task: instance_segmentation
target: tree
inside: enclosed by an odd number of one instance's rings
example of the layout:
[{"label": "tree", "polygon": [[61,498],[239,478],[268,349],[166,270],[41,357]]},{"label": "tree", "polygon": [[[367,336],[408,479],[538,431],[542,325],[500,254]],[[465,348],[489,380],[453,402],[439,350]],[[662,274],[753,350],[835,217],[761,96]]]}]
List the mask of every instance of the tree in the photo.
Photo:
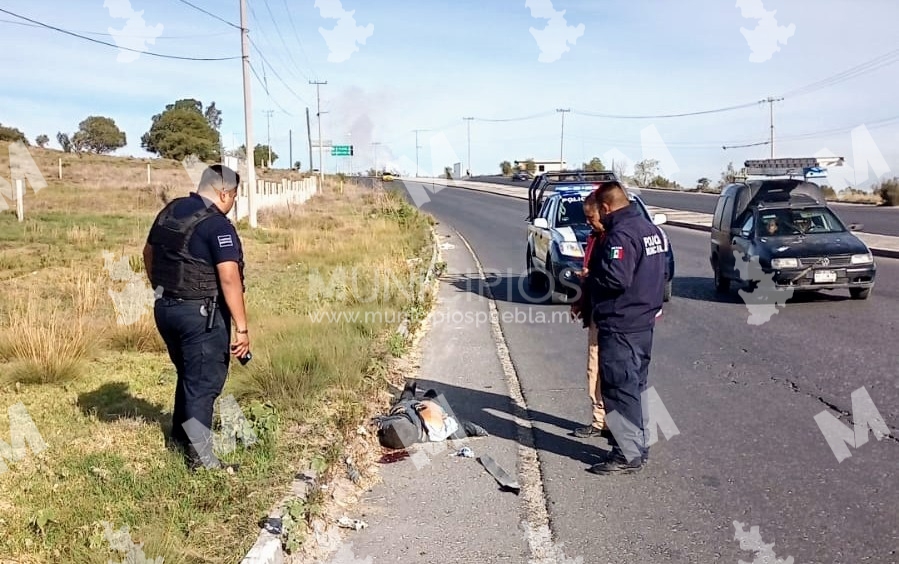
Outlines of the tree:
[{"label": "tree", "polygon": [[56,138],[62,149],[66,153],[71,153],[73,150],[73,144],[68,134],[62,132],[58,132]]},{"label": "tree", "polygon": [[584,163],[584,171],[594,171],[598,172],[606,170],[600,158],[594,157],[588,163]]},{"label": "tree", "polygon": [[143,148],[164,158],[182,160],[190,155],[195,155],[202,161],[217,161],[221,159],[220,134],[210,123],[207,113],[216,113],[212,104],[204,114],[202,102],[192,99],[183,99],[168,105],[162,113],[153,116],[150,130],[142,136],[141,140]]},{"label": "tree", "polygon": [[527,171],[532,173],[536,172],[536,164],[534,160],[535,159],[529,159],[525,161],[525,167]]},{"label": "tree", "polygon": [[646,159],[639,162],[634,165],[634,175],[638,185],[642,187],[648,185],[652,179],[656,177],[659,163],[656,159]]},{"label": "tree", "polygon": [[126,134],[118,128],[112,118],[97,116],[90,116],[79,124],[79,129],[72,137],[72,143],[79,151],[84,150],[98,154],[110,153],[126,145]]},{"label": "tree", "polygon": [[206,118],[207,122],[213,130],[220,131],[222,120],[221,116],[222,112],[216,108],[215,102],[212,102],[207,108],[204,113],[204,117]]},{"label": "tree", "polygon": [[36,137],[35,142],[40,148],[45,148],[46,144],[49,143],[49,138],[46,134],[41,134]]},{"label": "tree", "polygon": [[703,177],[697,180],[697,185],[696,189],[701,192],[704,192],[708,190],[711,183],[710,179],[706,178],[707,177]]},{"label": "tree", "polygon": [[511,174],[512,172],[512,165],[509,161],[505,160],[500,163],[500,166],[502,174],[502,175],[507,176]]},{"label": "tree", "polygon": [[729,162],[724,172],[722,172],[721,178],[718,184],[718,189],[722,188],[726,185],[732,183],[736,181],[736,172],[733,166],[733,162]]},{"label": "tree", "polygon": [[[278,159],[278,155],[273,150],[271,153],[271,163],[268,162],[269,156],[269,145],[257,144],[254,149],[254,162],[257,164],[269,163],[266,165],[270,168],[272,163],[273,163]],[[241,158],[246,158],[246,149],[245,145],[241,145],[238,151]]]},{"label": "tree", "polygon": [[16,128],[4,126],[0,123],[0,141],[16,142],[20,141],[28,147],[29,143],[24,133]]},{"label": "tree", "polygon": [[298,171],[301,169],[301,161],[298,160],[294,162],[293,168]]}]

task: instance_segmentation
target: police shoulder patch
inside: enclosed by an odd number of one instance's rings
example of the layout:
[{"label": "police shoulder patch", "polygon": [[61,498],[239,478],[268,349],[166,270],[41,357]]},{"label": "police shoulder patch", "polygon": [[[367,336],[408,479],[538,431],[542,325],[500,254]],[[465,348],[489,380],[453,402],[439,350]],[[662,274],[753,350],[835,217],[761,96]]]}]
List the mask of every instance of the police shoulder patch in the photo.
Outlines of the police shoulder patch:
[{"label": "police shoulder patch", "polygon": [[233,247],[234,243],[231,234],[227,235],[219,235],[217,238],[219,247],[222,248],[229,247]]},{"label": "police shoulder patch", "polygon": [[623,259],[624,251],[623,246],[612,246],[610,249],[610,259],[619,260]]}]

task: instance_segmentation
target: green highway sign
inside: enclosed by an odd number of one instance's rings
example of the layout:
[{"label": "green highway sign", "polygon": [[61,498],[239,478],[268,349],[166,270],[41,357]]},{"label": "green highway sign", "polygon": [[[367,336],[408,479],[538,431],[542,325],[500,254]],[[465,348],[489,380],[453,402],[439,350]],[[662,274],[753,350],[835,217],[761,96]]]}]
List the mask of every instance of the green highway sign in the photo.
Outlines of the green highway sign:
[{"label": "green highway sign", "polygon": [[331,156],[353,156],[353,145],[335,145],[331,147]]}]

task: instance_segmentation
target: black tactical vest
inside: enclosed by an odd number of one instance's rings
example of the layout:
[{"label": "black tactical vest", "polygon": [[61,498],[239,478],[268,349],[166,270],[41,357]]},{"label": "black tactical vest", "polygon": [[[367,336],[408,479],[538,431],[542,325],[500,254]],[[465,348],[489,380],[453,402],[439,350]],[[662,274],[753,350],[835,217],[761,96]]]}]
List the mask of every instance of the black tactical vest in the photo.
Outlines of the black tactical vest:
[{"label": "black tactical vest", "polygon": [[214,205],[198,211],[181,219],[175,219],[174,214],[175,205],[185,198],[179,198],[168,204],[160,213],[149,234],[149,242],[153,248],[152,267],[152,284],[154,288],[161,286],[166,296],[185,299],[197,299],[216,296],[219,292],[216,267],[192,255],[189,250],[189,244],[196,227],[203,221],[220,212]]}]

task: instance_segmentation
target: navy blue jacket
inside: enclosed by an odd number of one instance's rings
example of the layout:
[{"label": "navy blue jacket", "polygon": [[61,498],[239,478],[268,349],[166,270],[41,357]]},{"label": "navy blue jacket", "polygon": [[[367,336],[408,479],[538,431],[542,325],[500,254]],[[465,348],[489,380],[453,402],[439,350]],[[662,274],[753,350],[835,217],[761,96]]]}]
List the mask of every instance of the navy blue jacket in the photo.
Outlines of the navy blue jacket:
[{"label": "navy blue jacket", "polygon": [[665,282],[666,258],[664,239],[658,228],[647,219],[637,205],[633,204],[610,214],[603,221],[606,231],[606,237],[602,244],[595,247],[589,260],[588,284],[594,322],[601,333],[630,333],[648,330],[654,327],[656,313],[662,308]]}]

